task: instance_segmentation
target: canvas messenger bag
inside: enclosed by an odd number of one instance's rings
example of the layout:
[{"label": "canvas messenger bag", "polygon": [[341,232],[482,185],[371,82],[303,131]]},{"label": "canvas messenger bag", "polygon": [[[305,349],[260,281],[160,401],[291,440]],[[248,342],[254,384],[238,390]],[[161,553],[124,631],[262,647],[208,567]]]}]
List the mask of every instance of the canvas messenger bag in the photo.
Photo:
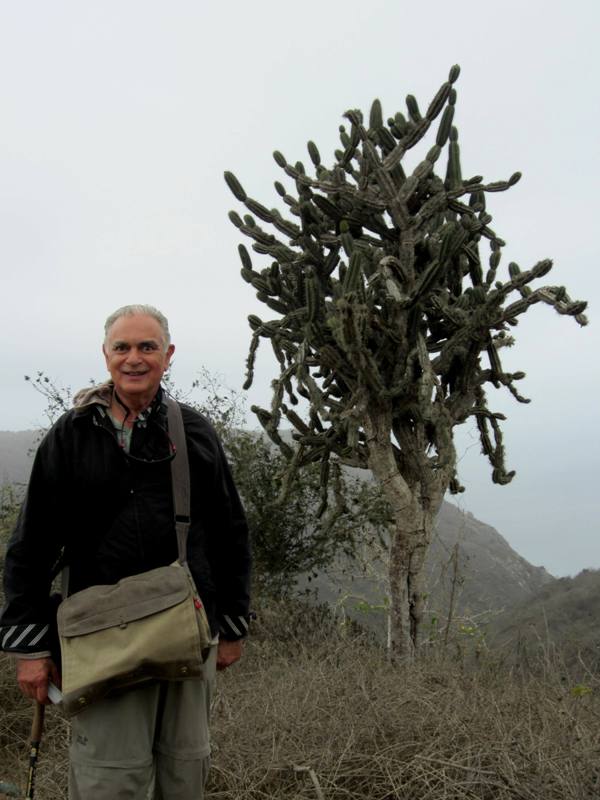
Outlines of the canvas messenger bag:
[{"label": "canvas messenger bag", "polygon": [[203,669],[212,641],[208,619],[187,564],[186,549],[190,517],[189,466],[181,411],[177,403],[168,398],[168,421],[175,452],[171,467],[178,552],[178,560],[172,564],[125,578],[113,585],[96,585],[70,595],[59,606],[57,620],[61,651],[63,706],[67,715],[74,715],[107,694],[153,679],[178,680],[204,678]]}]

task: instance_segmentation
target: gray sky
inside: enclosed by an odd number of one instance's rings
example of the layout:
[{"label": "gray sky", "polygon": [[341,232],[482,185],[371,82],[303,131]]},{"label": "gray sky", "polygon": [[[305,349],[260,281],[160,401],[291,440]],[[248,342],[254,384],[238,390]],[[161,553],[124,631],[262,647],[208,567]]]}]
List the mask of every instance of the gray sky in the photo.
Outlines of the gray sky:
[{"label": "gray sky", "polygon": [[[141,0],[32,0],[20,3],[0,2],[0,191],[3,359],[0,428],[15,431],[42,423],[44,404],[22,377],[41,369],[62,384],[78,387],[106,374],[100,351],[102,323],[110,311],[127,302],[150,302],[168,314],[177,351],[173,377],[180,386],[189,385],[202,365],[223,375],[231,387],[241,386],[248,339],[247,314],[265,312],[239,274],[238,235],[226,216],[237,204],[221,178],[225,168],[234,171],[249,193],[269,207],[277,203],[272,181],[283,178],[270,153],[278,147],[291,160],[307,160],[306,140],[315,140],[326,163],[337,144],[337,129],[346,108],[368,109],[375,96],[381,99],[386,117],[403,108],[405,94],[414,93],[424,108],[455,63],[461,64],[457,111],[464,174],[483,174],[487,180],[505,179],[518,168],[525,176],[509,193],[489,196],[496,231],[507,241],[502,264],[515,260],[524,268],[547,256],[556,262],[546,282],[566,285],[573,297],[589,300],[591,324],[585,330],[546,307],[534,309],[515,331],[518,340],[505,365],[528,372],[520,387],[534,402],[524,407],[499,394],[495,408],[509,414],[505,426],[509,465],[519,474],[509,487],[493,486],[472,430],[460,431],[461,475],[468,489],[459,505],[500,530],[523,556],[557,574],[570,574],[587,566],[600,567],[598,321],[599,271],[597,253],[599,97],[598,4],[592,0],[505,2],[373,2],[229,3]],[[248,402],[267,405],[274,364],[265,349]]]}]

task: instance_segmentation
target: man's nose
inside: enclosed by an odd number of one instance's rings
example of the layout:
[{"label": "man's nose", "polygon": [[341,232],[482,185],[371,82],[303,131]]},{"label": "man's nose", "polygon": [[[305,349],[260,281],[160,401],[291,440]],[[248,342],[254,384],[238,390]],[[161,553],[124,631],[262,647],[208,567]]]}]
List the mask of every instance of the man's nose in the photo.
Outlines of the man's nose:
[{"label": "man's nose", "polygon": [[133,347],[129,349],[127,359],[127,363],[134,364],[141,362],[141,353],[137,348]]}]

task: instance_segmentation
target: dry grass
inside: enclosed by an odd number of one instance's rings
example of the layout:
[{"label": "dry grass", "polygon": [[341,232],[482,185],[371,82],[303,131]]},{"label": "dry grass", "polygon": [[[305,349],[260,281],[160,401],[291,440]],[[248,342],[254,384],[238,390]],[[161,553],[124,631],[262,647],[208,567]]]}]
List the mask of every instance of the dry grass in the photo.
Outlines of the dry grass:
[{"label": "dry grass", "polygon": [[[14,680],[14,666],[10,658],[0,654],[0,786],[4,782],[12,783],[21,788],[22,792],[19,797],[24,796],[27,779],[30,737],[33,708],[31,702],[21,696]],[[46,711],[45,727],[36,776],[36,797],[40,800],[61,800],[66,797],[66,785],[67,763],[66,746],[68,735],[68,723],[59,710],[53,706]],[[0,790],[0,798],[5,797]]]},{"label": "dry grass", "polygon": [[259,639],[248,650],[244,668],[223,676],[215,709],[213,728],[216,747],[211,796],[223,798],[356,798],[424,800],[444,798],[578,800],[600,796],[600,729],[599,682],[590,676],[589,684],[574,684],[558,662],[541,664],[542,670],[524,673],[504,668],[488,657],[466,668],[454,658],[444,661],[439,653],[412,669],[387,664],[379,650],[355,637],[347,639],[330,631],[303,644]]},{"label": "dry grass", "polygon": [[[580,800],[600,797],[600,681],[590,674],[584,683],[575,683],[557,661],[546,660],[539,672],[509,669],[486,657],[467,667],[455,657],[434,655],[412,669],[389,665],[374,645],[354,634],[343,637],[324,616],[314,618],[308,627],[287,608],[264,613],[242,663],[221,676],[213,710],[214,753],[209,796],[226,800],[261,800],[268,798],[331,800],[357,798],[379,800],[476,800]],[[25,783],[30,714],[28,703],[17,699],[7,661],[3,661],[0,679],[2,726],[0,737],[0,779]],[[54,708],[50,713],[39,766],[38,800],[56,800],[65,796],[67,725]],[[293,638],[286,631],[305,630]]]}]

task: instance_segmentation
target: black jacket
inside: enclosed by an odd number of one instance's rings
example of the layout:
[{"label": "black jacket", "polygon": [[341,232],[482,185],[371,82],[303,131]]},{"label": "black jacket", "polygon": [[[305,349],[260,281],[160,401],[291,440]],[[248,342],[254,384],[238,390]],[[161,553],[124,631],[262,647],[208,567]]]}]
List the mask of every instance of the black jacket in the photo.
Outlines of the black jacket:
[{"label": "black jacket", "polygon": [[[115,583],[123,577],[172,563],[177,555],[169,456],[172,452],[161,389],[146,419],[134,426],[129,456],[120,446],[114,427],[98,405],[71,410],[62,416],[46,435],[37,451],[26,497],[6,553],[4,583],[6,604],[0,618],[0,647],[9,652],[31,654],[49,650],[48,630],[53,613],[49,598],[52,570],[61,557],[69,566],[69,594],[95,584]],[[250,559],[248,532],[243,509],[221,445],[210,423],[193,409],[181,403],[190,466],[191,522],[188,540],[188,562],[207,612],[212,630],[226,639],[238,639],[247,632]]]}]

